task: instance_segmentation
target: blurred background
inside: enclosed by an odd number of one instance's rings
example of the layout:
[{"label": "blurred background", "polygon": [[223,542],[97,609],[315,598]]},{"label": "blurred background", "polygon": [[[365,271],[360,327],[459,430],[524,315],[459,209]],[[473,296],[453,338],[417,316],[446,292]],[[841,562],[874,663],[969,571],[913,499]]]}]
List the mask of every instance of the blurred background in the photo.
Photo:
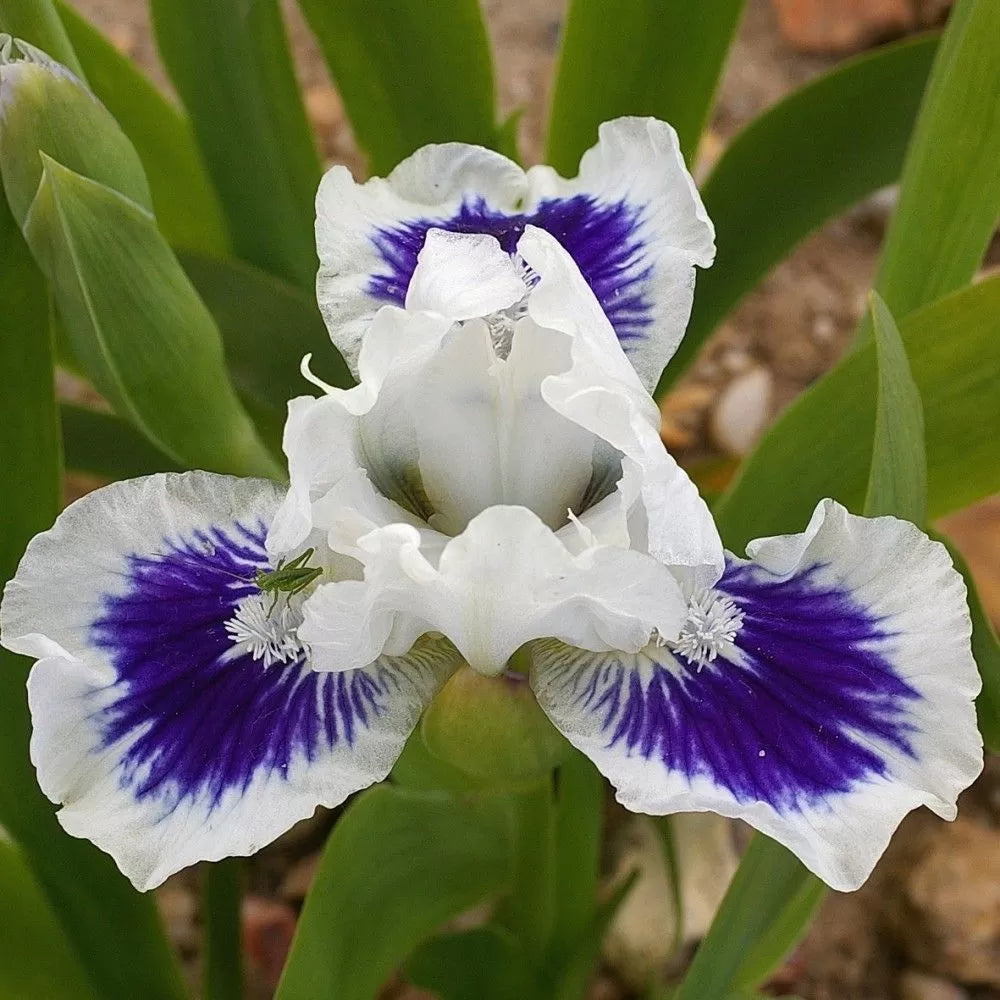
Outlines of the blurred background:
[{"label": "blurred background", "polygon": [[[923,810],[907,818],[868,885],[853,895],[829,894],[808,936],[767,987],[767,994],[814,1000],[1000,1000],[1000,766],[989,760],[984,775],[964,797],[957,822],[945,825]],[[811,236],[751,293],[706,346],[699,360],[663,401],[663,440],[708,493],[719,491],[777,413],[838,360],[863,311],[895,191],[887,189]],[[842,59],[880,43],[941,25],[947,18],[951,0],[750,0],[694,170],[702,179],[736,131],[766,107]],[[606,939],[601,970],[591,1000],[621,1000],[642,996],[642,984],[681,968],[704,931],[733,871],[747,832],[737,825],[707,814],[679,818],[676,830],[686,889],[680,949],[671,949],[678,925],[656,835],[643,818],[630,816],[608,801],[607,889],[637,866],[641,877]],[[324,814],[300,825],[250,862],[250,890],[244,903],[244,929],[253,997],[268,998],[280,972],[297,914],[334,815]],[[496,60],[501,117],[522,108],[521,147],[527,163],[539,162],[552,73],[565,11],[565,0],[483,0]],[[308,111],[327,162],[345,163],[361,178],[366,168],[325,67],[294,4],[286,3],[287,21]],[[939,523],[971,563],[989,614],[1000,625],[1000,496]],[[158,62],[144,0],[70,0],[167,91],[170,87]],[[193,980],[196,974],[199,936],[195,877],[184,872],[159,889],[158,900]],[[387,984],[384,1000],[423,1000],[429,996],[401,983]],[[995,238],[984,267],[1000,267],[1000,242]],[[93,484],[71,483],[71,497]]]}]

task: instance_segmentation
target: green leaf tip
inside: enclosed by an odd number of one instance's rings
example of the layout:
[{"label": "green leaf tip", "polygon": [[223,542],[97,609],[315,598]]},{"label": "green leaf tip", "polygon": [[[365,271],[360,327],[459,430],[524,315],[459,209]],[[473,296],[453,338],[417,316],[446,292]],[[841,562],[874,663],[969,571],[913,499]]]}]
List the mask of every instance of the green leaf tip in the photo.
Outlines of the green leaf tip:
[{"label": "green leaf tip", "polygon": [[870,310],[875,334],[877,365],[877,403],[872,456],[864,510],[868,516],[892,514],[922,525],[927,518],[927,465],[923,409],[920,393],[912,375],[905,347],[893,316],[883,299],[874,289],[870,294]]}]

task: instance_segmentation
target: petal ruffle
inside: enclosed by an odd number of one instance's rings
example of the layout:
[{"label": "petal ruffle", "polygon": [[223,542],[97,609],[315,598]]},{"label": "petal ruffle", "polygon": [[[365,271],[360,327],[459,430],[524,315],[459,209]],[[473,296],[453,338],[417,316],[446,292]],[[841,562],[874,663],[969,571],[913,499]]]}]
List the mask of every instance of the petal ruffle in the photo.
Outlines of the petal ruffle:
[{"label": "petal ruffle", "polygon": [[90,839],[111,855],[137,888],[148,889],[192,862],[253,853],[322,805],[331,806],[387,774],[423,709],[458,659],[446,644],[425,643],[402,658],[384,658],[345,674],[316,674],[297,636],[286,633],[277,658],[263,658],[239,638],[238,619],[260,599],[254,573],[272,567],[263,540],[283,491],[266,481],[190,473],[153,476],[106,487],[69,506],[52,529],[34,539],[6,592],[2,610],[3,644],[38,660],[28,680],[33,729],[31,752],[43,791],[62,807],[58,818],[70,834]]},{"label": "petal ruffle", "polygon": [[695,266],[708,267],[714,258],[714,231],[683,160],[673,128],[654,119],[625,118],[603,124],[597,145],[582,157],[579,177],[565,181],[547,167],[533,167],[527,174],[506,158],[482,148],[454,143],[423,147],[388,176],[358,186],[344,167],[335,167],[324,177],[317,200],[317,242],[321,265],[317,281],[319,303],[335,342],[353,368],[369,321],[381,304],[403,305],[429,229],[493,236],[511,256],[526,227],[533,224],[553,234],[573,257],[610,320],[619,339],[648,389],[652,388],[683,335],[692,304]]},{"label": "petal ruffle", "polygon": [[695,646],[707,636],[716,657],[690,658],[666,646],[650,646],[637,656],[588,654],[550,641],[534,644],[532,683],[543,708],[567,737],[593,760],[618,789],[618,799],[631,809],[657,814],[706,809],[744,819],[792,849],[806,865],[836,889],[852,890],[864,882],[904,814],[922,804],[946,818],[954,818],[956,797],[980,772],[983,754],[973,704],[980,683],[972,655],[964,585],[944,549],[912,525],[893,518],[867,519],[853,516],[836,503],[825,500],[802,535],[758,540],[747,547],[756,562],[732,559],[713,596],[724,602],[706,614],[710,601],[685,626]]},{"label": "petal ruffle", "polygon": [[667,568],[639,552],[604,546],[573,555],[537,516],[523,507],[494,506],[475,517],[461,535],[448,541],[434,564],[421,549],[422,535],[411,526],[391,525],[361,538],[353,555],[365,566],[365,580],[321,585],[306,603],[300,634],[313,650],[315,668],[325,670],[364,662],[379,651],[404,649],[423,633],[434,631],[447,635],[473,669],[488,675],[500,673],[516,650],[531,639],[551,635],[591,650],[641,649],[654,628],[668,636],[676,636],[686,607],[679,588]]}]

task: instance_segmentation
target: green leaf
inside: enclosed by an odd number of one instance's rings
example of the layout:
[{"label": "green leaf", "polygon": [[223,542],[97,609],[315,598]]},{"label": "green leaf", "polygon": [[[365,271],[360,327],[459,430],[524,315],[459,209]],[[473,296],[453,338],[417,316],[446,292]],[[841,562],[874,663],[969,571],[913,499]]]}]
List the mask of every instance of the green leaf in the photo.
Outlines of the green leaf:
[{"label": "green leaf", "polygon": [[1000,215],[1000,67],[1000,5],[994,0],[959,0],[951,15],[920,110],[904,166],[898,205],[887,233],[875,286],[898,318],[967,284],[976,273]]},{"label": "green leaf", "polygon": [[151,7],[160,54],[191,118],[192,125],[221,200],[237,255],[306,289],[313,286],[317,266],[314,247],[314,198],[320,175],[320,165],[294,73],[277,0],[152,0]]},{"label": "green leaf", "polygon": [[[204,167],[187,117],[165,98],[159,92],[128,58],[119,53],[111,43],[81,15],[61,0],[57,0],[56,9],[86,74],[87,82],[121,127],[133,145],[145,169],[159,226],[165,237],[172,245],[220,255],[229,253],[229,240],[220,204]],[[54,152],[50,151],[55,158],[76,169]]]},{"label": "green leaf", "polygon": [[307,900],[277,994],[277,1000],[312,1000],[317,997],[335,997],[339,1000],[371,1000],[395,967],[447,920],[480,901],[508,890],[511,876],[510,833],[506,811],[491,802],[414,792],[384,785],[359,795],[336,825],[324,851],[313,887]]},{"label": "green leaf", "polygon": [[110,414],[70,404],[62,404],[59,408],[66,468],[112,481],[137,477],[157,472],[182,471],[182,466],[162,454],[143,436],[129,424]]},{"label": "green leaf", "polygon": [[718,255],[712,268],[699,272],[693,312],[686,335],[660,382],[659,394],[690,366],[702,344],[737,302],[809,232],[899,177],[907,145],[938,42],[934,35],[882,47],[844,64],[799,89],[751,122],[730,144],[703,187],[702,196],[716,227]]},{"label": "green leaf", "polygon": [[501,928],[487,926],[461,933],[433,938],[421,946],[406,965],[405,974],[408,981],[446,1000],[542,1000],[523,949],[515,938]]},{"label": "green leaf", "polygon": [[[877,387],[874,344],[855,353],[796,400],[775,423],[715,509],[717,522],[728,547],[739,552],[751,538],[802,530],[818,500],[831,496],[854,510],[862,509],[871,459],[871,429],[875,423]],[[915,312],[901,321],[900,328],[912,373],[924,405],[928,480],[928,516],[934,519],[1000,490],[1000,392],[1000,277],[994,277]]]},{"label": "green leaf", "polygon": [[67,168],[115,190],[144,209],[151,210],[153,204],[140,158],[110,113],[78,80],[66,74],[62,67],[30,52],[23,53],[15,40],[6,55],[0,51],[0,82],[4,97],[0,110],[0,169],[9,206],[23,230],[43,177],[42,152]]},{"label": "green leaf", "polygon": [[710,997],[725,997],[759,984],[790,950],[804,931],[825,889],[820,880],[807,871],[789,851],[769,838],[756,833],[746,852],[708,932],[673,1000],[705,1000]]},{"label": "green leaf", "polygon": [[876,343],[878,387],[873,447],[864,512],[866,516],[893,515],[922,525],[926,519],[927,499],[927,469],[923,411],[919,390],[912,376],[904,345],[892,314],[877,292],[872,292],[870,304]]},{"label": "green leaf", "polygon": [[0,839],[0,898],[8,915],[0,941],[0,1000],[22,1000],[33,997],[49,1000],[97,1000],[86,975],[21,853],[13,844]]},{"label": "green leaf", "polygon": [[204,1000],[242,1000],[244,994],[243,983],[241,924],[242,872],[243,858],[228,858],[204,866],[202,904],[204,919],[203,994]]},{"label": "green leaf", "polygon": [[988,749],[995,753],[1000,752],[1000,641],[992,623],[982,604],[974,579],[967,563],[953,543],[936,533],[931,534],[946,545],[957,570],[961,573],[967,586],[969,607],[972,623],[972,651],[984,685],[976,703],[979,728]]},{"label": "green leaf", "polygon": [[584,946],[598,910],[598,882],[603,824],[604,782],[591,761],[576,750],[558,770],[554,822],[554,893],[555,907],[551,961],[552,976],[562,984],[561,996],[582,996],[597,960],[599,947],[588,951]]},{"label": "green leaf", "polygon": [[599,123],[624,115],[650,115],[669,122],[677,129],[686,158],[692,160],[712,105],[729,47],[739,22],[745,0],[636,0],[611,6],[606,0],[572,0],[566,21],[551,111],[546,161],[568,176],[575,173],[581,154],[595,142]]},{"label": "green leaf", "polygon": [[63,323],[74,351],[95,384],[119,414],[130,419],[158,449],[186,466],[240,474],[280,475],[277,465],[265,450],[227,379],[218,330],[148,213],[125,196],[66,168],[43,154],[44,176],[25,226],[26,238],[52,285]]},{"label": "green leaf", "polygon": [[0,32],[25,40],[43,50],[82,78],[84,74],[69,38],[51,0],[0,0]]},{"label": "green leaf", "polygon": [[[53,808],[38,788],[28,754],[30,726],[25,686],[30,661],[0,649],[0,704],[3,708],[3,724],[0,728],[0,824],[17,840],[101,1000],[176,1000],[184,995],[179,973],[161,929],[152,897],[140,897],[118,871],[109,857],[85,841],[68,837],[58,825]],[[59,510],[61,469],[59,436],[54,396],[48,302],[43,283],[4,200],[0,199],[0,365],[5,377],[5,389],[0,401],[0,465],[18,489],[6,491],[0,535],[0,582],[11,578],[26,544],[34,534],[49,527]]]},{"label": "green leaf", "polygon": [[463,141],[498,148],[492,59],[479,0],[453,0],[430,8],[421,0],[381,0],[375,17],[369,0],[300,0],[300,5],[313,30],[345,106],[358,144],[368,154],[370,172],[382,176],[417,148],[431,142]]},{"label": "green leaf", "polygon": [[218,325],[222,335],[227,363],[235,385],[245,399],[251,400],[281,425],[285,419],[288,399],[313,391],[299,371],[303,355],[312,354],[311,368],[324,382],[346,388],[354,384],[349,370],[331,342],[313,293],[307,293],[244,262],[182,252],[181,263]]}]

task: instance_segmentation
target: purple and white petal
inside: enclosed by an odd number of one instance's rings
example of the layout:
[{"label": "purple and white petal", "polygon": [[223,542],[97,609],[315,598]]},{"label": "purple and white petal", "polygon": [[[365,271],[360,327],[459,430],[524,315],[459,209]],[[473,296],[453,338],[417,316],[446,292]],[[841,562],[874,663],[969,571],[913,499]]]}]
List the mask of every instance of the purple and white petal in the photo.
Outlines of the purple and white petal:
[{"label": "purple and white petal", "polygon": [[655,814],[704,809],[742,818],[792,849],[810,869],[836,889],[852,890],[865,881],[903,815],[923,804],[948,820],[955,817],[957,796],[982,770],[982,747],[972,703],[981,685],[970,648],[970,625],[964,584],[943,547],[906,522],[894,518],[860,519],[832,501],[822,502],[802,535],[762,539],[748,545],[753,562],[732,557],[715,588],[691,594],[687,621],[676,640],[650,645],[638,655],[595,655],[549,641],[534,644],[532,683],[543,709],[575,745],[590,756],[616,787],[619,800],[633,810]]},{"label": "purple and white petal", "polygon": [[624,117],[601,124],[598,143],[582,155],[578,177],[566,181],[545,165],[529,169],[530,202],[538,206],[529,222],[552,233],[571,254],[614,327],[617,336],[646,387],[652,390],[683,337],[694,301],[695,267],[708,268],[715,258],[714,228],[684,161],[676,132],[670,125],[652,118]]},{"label": "purple and white petal", "polygon": [[647,388],[652,388],[681,338],[691,310],[695,266],[708,267],[714,258],[714,231],[682,158],[673,129],[653,119],[623,118],[601,126],[598,144],[582,157],[579,177],[565,181],[548,167],[534,167],[526,173],[498,153],[457,143],[423,147],[388,176],[358,186],[344,167],[335,167],[324,177],[317,200],[317,242],[321,264],[317,284],[320,305],[335,343],[354,367],[367,324],[380,304],[404,305],[429,230],[494,236],[503,251],[512,256],[527,226],[536,226],[554,235],[575,260]]},{"label": "purple and white petal", "polygon": [[33,540],[3,598],[1,635],[6,648],[37,658],[28,685],[33,727],[31,754],[43,791],[62,807],[58,816],[67,832],[91,840],[110,854],[138,889],[149,889],[192,862],[254,853],[321,805],[330,806],[387,775],[426,703],[458,662],[453,648],[427,641],[400,658],[384,658],[345,673],[316,673],[296,629],[302,620],[297,596],[261,594],[254,574],[275,568],[265,549],[265,535],[284,492],[273,483],[197,473],[149,476],[100,489],[67,508],[52,529]]},{"label": "purple and white petal", "polygon": [[400,164],[385,178],[373,178],[359,185],[345,166],[333,166],[322,179],[316,198],[316,239],[320,265],[317,277],[317,297],[333,341],[355,372],[362,341],[377,308],[388,303],[403,307],[414,270],[428,230],[435,227],[469,233],[493,231],[482,227],[437,226],[437,220],[451,221],[462,216],[467,204],[477,203],[488,216],[513,217],[527,192],[527,180],[522,169],[501,154],[462,142],[424,146]]}]

